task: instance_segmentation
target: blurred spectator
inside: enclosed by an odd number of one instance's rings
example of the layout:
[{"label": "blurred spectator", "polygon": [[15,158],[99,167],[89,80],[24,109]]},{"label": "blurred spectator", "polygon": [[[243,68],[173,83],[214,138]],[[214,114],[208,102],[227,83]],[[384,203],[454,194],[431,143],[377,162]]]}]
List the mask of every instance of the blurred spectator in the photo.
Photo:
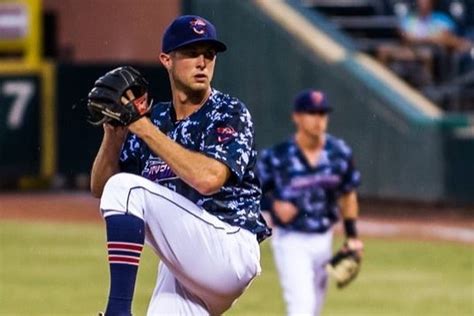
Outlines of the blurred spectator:
[{"label": "blurred spectator", "polygon": [[[377,51],[377,57],[383,63],[389,66],[412,83],[416,85],[423,85],[432,83],[435,79],[438,81],[445,79],[457,70],[458,65],[453,65],[461,60],[465,61],[466,57],[472,59],[471,52],[473,44],[468,39],[456,35],[456,24],[448,15],[438,11],[434,11],[435,0],[417,0],[417,8],[416,12],[411,12],[401,17],[399,28],[402,41],[401,45],[386,44],[379,47]],[[421,71],[413,69],[421,64]]]},{"label": "blurred spectator", "polygon": [[418,0],[417,3],[418,12],[409,14],[402,19],[401,24],[402,38],[408,43],[413,45],[422,44],[430,44],[442,46],[458,51],[464,51],[469,49],[471,45],[468,40],[459,37],[455,35],[456,27],[455,23],[447,14],[433,10],[434,2],[433,0]]}]

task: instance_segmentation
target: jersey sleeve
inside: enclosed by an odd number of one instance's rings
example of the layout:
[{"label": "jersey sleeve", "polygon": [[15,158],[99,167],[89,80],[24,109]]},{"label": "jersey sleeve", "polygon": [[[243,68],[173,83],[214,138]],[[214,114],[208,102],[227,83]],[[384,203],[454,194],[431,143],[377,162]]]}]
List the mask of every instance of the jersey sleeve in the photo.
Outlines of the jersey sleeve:
[{"label": "jersey sleeve", "polygon": [[221,115],[217,115],[210,126],[206,131],[201,148],[201,152],[225,164],[238,179],[242,180],[253,153],[254,139],[254,132],[250,114],[244,107],[240,110],[235,109],[228,113]]},{"label": "jersey sleeve", "polygon": [[271,149],[266,149],[261,152],[258,158],[256,168],[257,175],[260,182],[262,191],[262,195],[261,204],[262,210],[266,210],[271,211],[272,194],[275,186],[274,179],[273,168],[271,159],[272,159]]},{"label": "jersey sleeve", "polygon": [[342,175],[342,181],[339,187],[339,193],[344,194],[354,190],[360,185],[361,180],[361,176],[360,171],[356,169],[354,162],[353,156],[350,150],[346,155],[345,160],[346,162],[343,174]]},{"label": "jersey sleeve", "polygon": [[141,174],[139,150],[140,148],[140,143],[136,135],[130,133],[127,137],[122,147],[119,160],[119,167],[121,172],[126,172],[136,174]]}]

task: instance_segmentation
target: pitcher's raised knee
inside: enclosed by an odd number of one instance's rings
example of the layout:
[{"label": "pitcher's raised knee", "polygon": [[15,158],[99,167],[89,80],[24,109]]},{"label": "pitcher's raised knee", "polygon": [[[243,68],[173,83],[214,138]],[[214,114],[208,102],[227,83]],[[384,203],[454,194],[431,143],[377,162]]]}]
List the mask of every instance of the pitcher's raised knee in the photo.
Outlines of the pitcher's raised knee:
[{"label": "pitcher's raised knee", "polygon": [[101,200],[100,207],[104,215],[122,213],[131,213],[136,216],[143,218],[142,212],[137,212],[136,208],[130,209],[130,195],[132,188],[140,186],[141,177],[127,173],[118,173],[110,178],[105,185],[103,194]]},{"label": "pitcher's raised knee", "polygon": [[110,177],[110,178],[106,183],[104,189],[104,193],[102,194],[107,194],[112,192],[112,193],[116,190],[124,189],[128,191],[131,188],[138,185],[138,183],[142,178],[139,176],[133,174],[127,173],[118,173]]}]

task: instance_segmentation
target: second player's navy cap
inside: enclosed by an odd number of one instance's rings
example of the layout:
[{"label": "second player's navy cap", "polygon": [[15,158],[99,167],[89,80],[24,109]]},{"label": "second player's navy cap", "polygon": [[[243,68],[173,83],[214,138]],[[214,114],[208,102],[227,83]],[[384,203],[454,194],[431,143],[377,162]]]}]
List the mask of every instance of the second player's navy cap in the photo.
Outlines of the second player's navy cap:
[{"label": "second player's navy cap", "polygon": [[309,89],[301,91],[295,98],[294,101],[294,106],[293,111],[300,113],[327,113],[332,111],[332,107],[330,106],[324,93],[320,91]]},{"label": "second player's navy cap", "polygon": [[200,16],[192,15],[184,15],[175,19],[166,29],[162,41],[162,50],[164,53],[168,53],[176,49],[192,43],[203,42],[212,43],[218,52],[226,51],[226,45],[217,39],[217,34],[215,26],[210,22]]}]

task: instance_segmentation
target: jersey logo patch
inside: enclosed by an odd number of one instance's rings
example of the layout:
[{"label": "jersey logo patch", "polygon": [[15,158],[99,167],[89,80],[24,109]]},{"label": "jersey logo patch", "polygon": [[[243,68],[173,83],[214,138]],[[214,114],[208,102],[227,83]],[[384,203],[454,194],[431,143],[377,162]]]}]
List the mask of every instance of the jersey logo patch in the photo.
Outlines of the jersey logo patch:
[{"label": "jersey logo patch", "polygon": [[224,127],[218,127],[217,130],[217,138],[218,142],[224,142],[236,136],[236,132],[232,127],[228,126]]}]

